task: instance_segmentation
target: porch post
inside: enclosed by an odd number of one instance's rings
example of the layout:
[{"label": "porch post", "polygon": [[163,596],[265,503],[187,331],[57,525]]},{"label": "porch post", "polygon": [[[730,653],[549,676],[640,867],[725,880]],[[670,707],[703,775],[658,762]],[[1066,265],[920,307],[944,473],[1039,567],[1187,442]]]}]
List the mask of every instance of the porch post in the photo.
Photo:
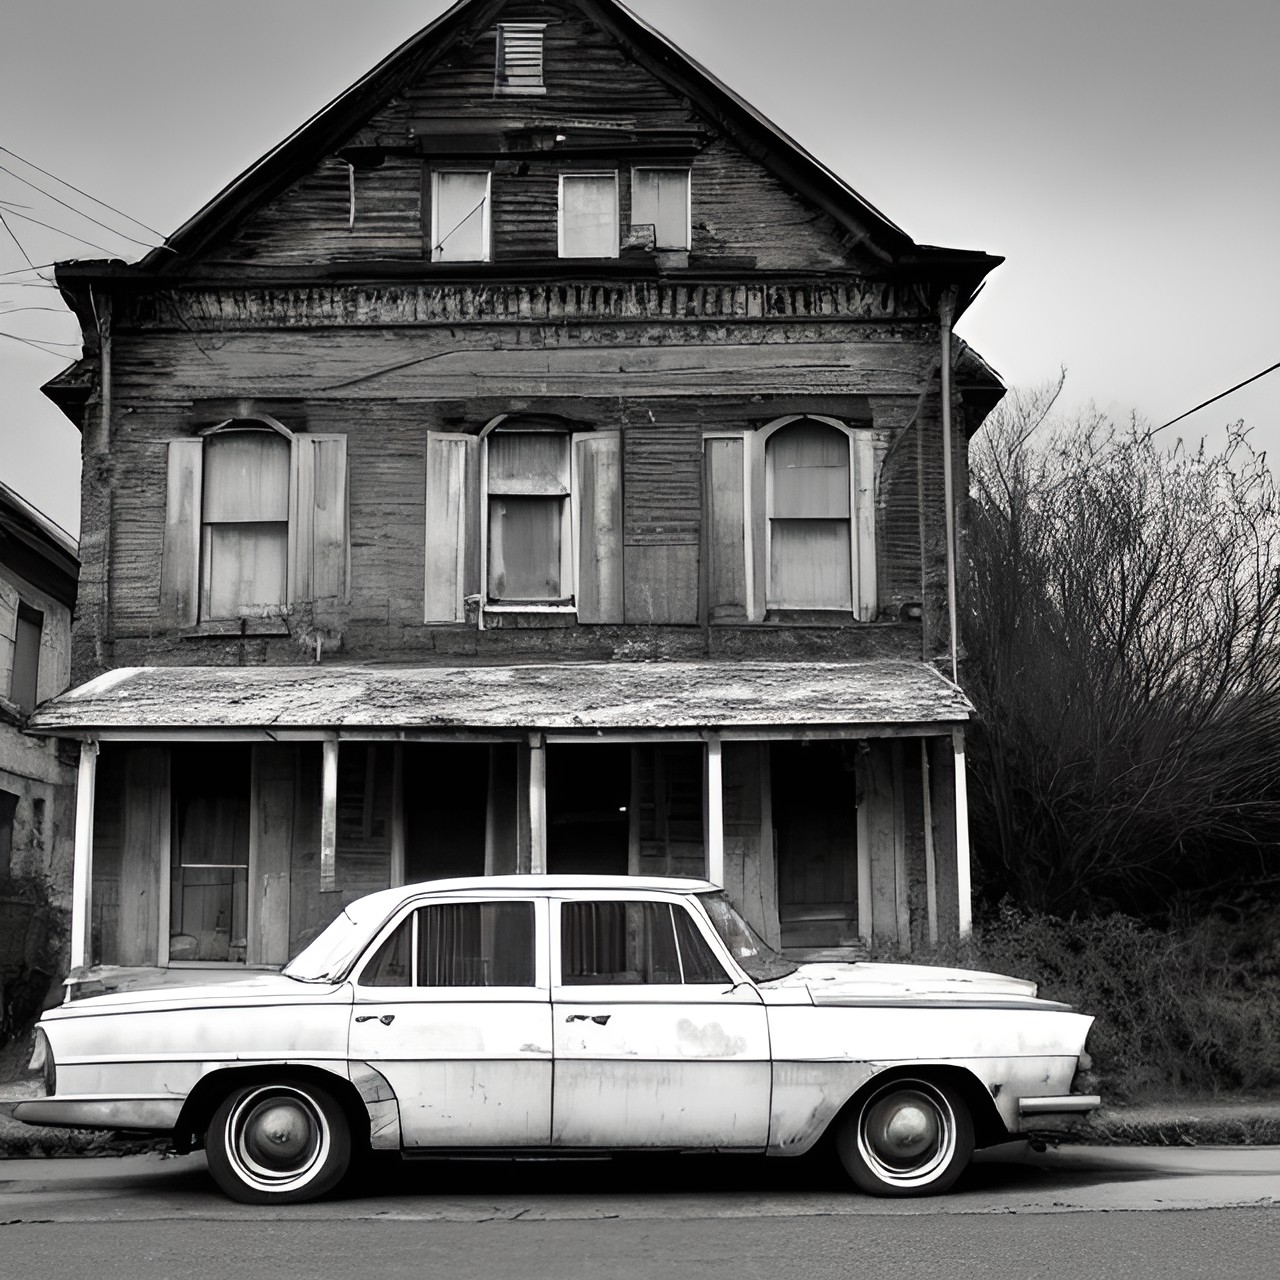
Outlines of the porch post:
[{"label": "porch post", "polygon": [[959,924],[959,937],[966,938],[972,931],[971,876],[964,733],[962,728],[954,728],[951,735],[954,759],[955,813],[956,841],[956,871]]},{"label": "porch post", "polygon": [[925,862],[926,866],[926,891],[928,936],[930,945],[937,945],[939,938],[937,878],[935,845],[934,838],[929,756],[927,739],[921,738],[920,743]]},{"label": "porch post", "polygon": [[708,880],[719,887],[723,887],[725,882],[722,747],[719,734],[712,732],[707,737],[705,757],[706,837],[706,872]]},{"label": "porch post", "polygon": [[547,869],[546,780],[546,751],[545,738],[540,732],[529,736],[530,751],[529,780],[530,847],[530,871],[534,874],[545,874]]},{"label": "porch post", "polygon": [[322,893],[336,891],[336,848],[337,826],[338,760],[339,742],[335,736],[323,740],[321,837],[320,860],[320,889]]},{"label": "porch post", "polygon": [[78,771],[74,836],[70,964],[73,971],[88,964],[91,956],[93,831],[98,743],[93,739],[81,742]]}]

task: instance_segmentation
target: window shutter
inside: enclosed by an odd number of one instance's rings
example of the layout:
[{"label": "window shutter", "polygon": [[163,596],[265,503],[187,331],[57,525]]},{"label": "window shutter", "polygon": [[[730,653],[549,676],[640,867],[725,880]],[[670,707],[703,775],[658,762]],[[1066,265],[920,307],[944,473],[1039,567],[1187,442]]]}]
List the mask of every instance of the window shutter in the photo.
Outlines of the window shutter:
[{"label": "window shutter", "polygon": [[621,623],[623,619],[623,527],[621,453],[621,438],[619,432],[588,432],[573,436],[573,463],[572,500],[574,512],[574,533],[577,552],[577,611],[579,623]]},{"label": "window shutter", "polygon": [[11,697],[12,691],[12,676],[16,643],[17,621],[19,598],[17,591],[0,578],[0,696]]},{"label": "window shutter", "polygon": [[546,23],[505,23],[498,26],[495,77],[495,93],[541,93],[545,91],[543,81],[543,34]]},{"label": "window shutter", "polygon": [[464,435],[428,432],[426,443],[425,611],[424,622],[461,622],[465,620],[465,597],[478,591],[478,530],[477,439]]},{"label": "window shutter", "polygon": [[858,618],[863,621],[875,621],[878,611],[877,563],[875,540],[875,461],[873,436],[864,430],[853,433],[852,448],[854,473],[853,488],[853,529],[857,594],[856,607]]},{"label": "window shutter", "polygon": [[198,438],[169,441],[168,452],[165,523],[161,567],[160,604],[162,621],[168,626],[194,626],[198,619],[203,440]]},{"label": "window shutter", "polygon": [[295,437],[293,448],[294,477],[291,492],[289,601],[345,599],[347,592],[347,475],[346,436],[336,435],[302,435]]},{"label": "window shutter", "polygon": [[747,499],[746,438],[704,437],[704,480],[705,524],[707,545],[706,606],[708,619],[712,622],[748,620],[751,612],[750,591],[751,576],[749,515]]}]

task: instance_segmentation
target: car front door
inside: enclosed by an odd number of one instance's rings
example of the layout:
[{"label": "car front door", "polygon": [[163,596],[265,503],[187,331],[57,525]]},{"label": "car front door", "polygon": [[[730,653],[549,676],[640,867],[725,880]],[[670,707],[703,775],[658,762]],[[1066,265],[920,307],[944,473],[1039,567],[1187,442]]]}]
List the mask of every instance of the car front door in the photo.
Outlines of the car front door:
[{"label": "car front door", "polygon": [[370,1064],[386,1078],[397,1096],[404,1148],[501,1148],[546,1147],[550,1142],[552,1051],[546,936],[547,902],[534,897],[453,897],[427,900],[391,924],[355,971],[355,992],[349,1042],[349,1059]]},{"label": "car front door", "polygon": [[771,1069],[766,1011],[752,983],[735,981],[704,930],[703,924],[678,895],[645,895],[622,892],[552,900],[552,1009],[555,1061],[552,1145],[563,1148],[704,1149],[763,1150],[768,1136]]}]

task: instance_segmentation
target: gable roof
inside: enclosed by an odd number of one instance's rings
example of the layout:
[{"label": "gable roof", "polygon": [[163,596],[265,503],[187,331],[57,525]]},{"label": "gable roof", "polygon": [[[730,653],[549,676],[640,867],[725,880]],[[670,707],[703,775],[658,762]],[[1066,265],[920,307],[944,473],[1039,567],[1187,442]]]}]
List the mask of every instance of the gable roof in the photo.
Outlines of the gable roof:
[{"label": "gable roof", "polygon": [[[916,244],[905,231],[702,65],[616,0],[563,0],[611,35],[648,71],[695,104],[737,145],[849,230],[861,248],[895,275],[946,277],[960,287],[956,315],[964,310],[985,275],[1004,259],[986,253]],[[134,265],[82,262],[59,266],[59,279],[177,275],[206,247],[252,212],[309,172],[319,158],[338,148],[390,97],[461,43],[471,43],[492,27],[509,0],[461,0],[403,44],[239,176],[158,247]]]}]

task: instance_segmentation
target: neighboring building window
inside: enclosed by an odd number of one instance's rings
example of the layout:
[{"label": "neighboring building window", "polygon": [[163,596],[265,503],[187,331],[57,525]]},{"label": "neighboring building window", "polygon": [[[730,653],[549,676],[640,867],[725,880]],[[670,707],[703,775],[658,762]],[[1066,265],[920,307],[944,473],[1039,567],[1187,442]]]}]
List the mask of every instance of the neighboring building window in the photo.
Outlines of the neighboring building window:
[{"label": "neighboring building window", "polygon": [[406,918],[386,940],[361,972],[360,985],[371,987],[532,987],[536,985],[534,907],[530,902],[497,902],[489,903],[443,903],[425,906]]},{"label": "neighboring building window", "polygon": [[619,210],[617,173],[560,174],[559,215],[559,256],[563,258],[617,258],[619,251]]},{"label": "neighboring building window", "polygon": [[17,608],[10,693],[10,700],[24,712],[33,711],[37,701],[40,650],[44,616],[42,612],[19,601]]},{"label": "neighboring building window", "polygon": [[684,909],[667,903],[641,902],[566,902],[561,905],[561,985],[622,985],[727,984],[731,981]]},{"label": "neighboring building window", "polygon": [[569,603],[572,597],[572,533],[570,521],[571,435],[563,430],[499,429],[487,436],[487,597],[493,602]]},{"label": "neighboring building window", "polygon": [[542,94],[546,92],[543,80],[543,35],[546,23],[504,23],[497,26],[497,38],[494,93],[499,94]]},{"label": "neighboring building window", "polygon": [[850,438],[844,431],[813,419],[800,419],[773,432],[766,441],[766,504],[768,549],[766,605],[770,608],[837,610],[846,611],[853,609]]},{"label": "neighboring building window", "polygon": [[690,171],[686,169],[637,168],[633,170],[631,221],[632,226],[653,225],[655,233],[654,248],[684,250],[690,248],[691,207],[690,202]]},{"label": "neighboring building window", "polygon": [[486,171],[434,171],[432,175],[431,260],[435,262],[488,262],[490,258],[490,173]]},{"label": "neighboring building window", "polygon": [[204,442],[202,520],[201,618],[230,620],[248,612],[264,613],[281,610],[286,603],[289,542],[290,441],[269,428],[226,431],[209,436]]},{"label": "neighboring building window", "polygon": [[172,836],[169,956],[172,961],[246,961],[250,822],[250,747],[240,744],[172,749],[173,832]]},{"label": "neighboring building window", "polygon": [[16,811],[19,797],[0,788],[0,875],[9,875],[12,869],[11,865]]}]

